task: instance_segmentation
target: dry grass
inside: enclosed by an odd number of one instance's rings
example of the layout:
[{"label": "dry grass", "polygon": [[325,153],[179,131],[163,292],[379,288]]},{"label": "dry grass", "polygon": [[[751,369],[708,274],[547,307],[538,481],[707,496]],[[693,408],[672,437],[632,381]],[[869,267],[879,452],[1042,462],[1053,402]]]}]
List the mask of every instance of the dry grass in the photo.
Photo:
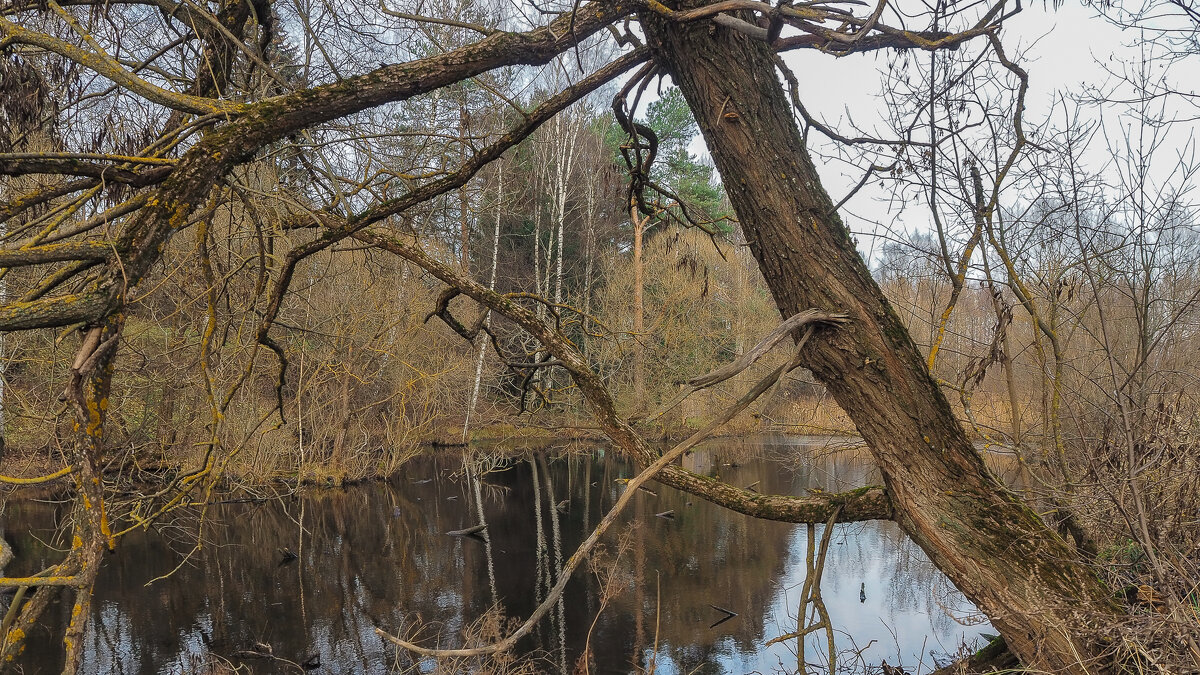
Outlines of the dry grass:
[{"label": "dry grass", "polygon": [[858,433],[856,428],[846,413],[829,396],[813,397],[806,396],[788,401],[782,405],[768,418],[764,416],[764,421],[769,429],[790,433],[810,435],[854,436]]},{"label": "dry grass", "polygon": [[[473,675],[536,675],[543,671],[539,666],[540,657],[537,653],[520,655],[509,652],[502,652],[476,657],[454,657],[437,659],[427,658],[414,661],[409,653],[397,646],[393,672],[409,675],[456,675],[469,673]],[[467,649],[486,646],[502,640],[519,624],[521,620],[507,618],[501,608],[494,607],[463,629],[461,648]],[[406,640],[418,643],[424,635],[441,635],[437,625],[416,622],[406,630]]]}]

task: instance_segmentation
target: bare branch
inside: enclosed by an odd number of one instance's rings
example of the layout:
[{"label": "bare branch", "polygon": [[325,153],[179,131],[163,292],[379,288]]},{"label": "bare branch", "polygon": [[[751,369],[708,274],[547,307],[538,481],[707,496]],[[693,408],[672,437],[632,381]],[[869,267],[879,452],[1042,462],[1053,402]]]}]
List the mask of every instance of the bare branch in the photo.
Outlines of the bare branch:
[{"label": "bare branch", "polygon": [[[799,358],[794,355],[791,360],[761,380],[735,403],[724,410],[701,429],[660,457],[627,483],[625,491],[593,531],[568,559],[546,598],[522,624],[505,639],[484,647],[464,649],[427,649],[391,635],[376,627],[376,634],[392,643],[420,655],[436,657],[460,657],[485,655],[509,650],[535,627],[538,622],[554,607],[574,572],[596,546],[603,535],[619,517],[639,488],[662,472],[674,467],[669,466],[748,406],[777,383],[782,375],[799,366]],[[878,488],[865,488],[859,491],[831,495],[817,495],[804,498],[812,514],[820,514],[819,522],[836,520],[844,502],[852,502],[869,493],[872,502],[880,500],[886,503],[886,498]],[[799,341],[796,349],[797,355],[813,332],[811,325]],[[792,328],[802,324],[795,322]],[[784,336],[791,331],[783,331]]]},{"label": "bare branch", "polygon": [[381,0],[380,8],[383,13],[389,16],[421,23],[430,23],[472,30],[487,36],[500,32],[500,30],[479,25],[447,18],[425,16],[397,11],[388,8],[385,1]]},{"label": "bare branch", "polygon": [[708,388],[732,378],[751,366],[780,342],[801,328],[816,322],[836,324],[846,321],[847,315],[809,309],[788,318],[756,345],[734,361],[708,373],[687,381],[685,387],[673,399],[649,416],[651,420],[658,418],[677,406],[693,393]]}]

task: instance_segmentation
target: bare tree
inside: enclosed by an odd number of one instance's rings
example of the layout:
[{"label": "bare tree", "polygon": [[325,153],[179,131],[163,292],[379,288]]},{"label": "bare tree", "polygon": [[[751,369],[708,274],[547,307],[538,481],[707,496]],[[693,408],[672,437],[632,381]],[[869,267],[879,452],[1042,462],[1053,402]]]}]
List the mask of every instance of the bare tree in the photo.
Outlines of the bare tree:
[{"label": "bare tree", "polygon": [[[145,525],[191,496],[210,490],[231,451],[218,431],[235,393],[250,381],[258,359],[274,359],[276,405],[264,418],[289,411],[288,353],[280,343],[281,311],[298,278],[316,285],[321,277],[307,265],[322,255],[365,247],[398,256],[447,285],[433,313],[468,341],[489,330],[481,315],[463,323],[451,303],[462,294],[535,339],[539,358],[499,352],[508,369],[526,377],[545,368],[564,368],[611,440],[656,479],[746,514],[800,523],[892,518],[996,625],[1015,654],[1033,669],[1077,673],[1114,670],[1109,651],[1092,627],[1117,618],[1118,606],[1086,561],[986,469],[911,339],[867,269],[818,176],[775,70],[778,50],[815,49],[839,55],[890,48],[942,51],[979,37],[999,63],[1023,79],[1023,71],[1006,56],[996,32],[1007,14],[1003,3],[936,17],[923,31],[904,27],[911,21],[885,3],[865,14],[843,4],[771,5],[759,2],[589,2],[563,7],[548,20],[540,10],[499,25],[464,15],[434,17],[348,4],[342,16],[323,8],[229,2],[213,14],[189,3],[145,19],[137,4],[65,6],[51,0],[45,5],[9,4],[0,16],[5,55],[68,73],[50,116],[67,131],[62,148],[15,150],[0,157],[0,172],[12,176],[49,175],[57,178],[7,201],[3,213],[21,218],[0,251],[0,266],[22,271],[20,287],[0,310],[0,331],[81,328],[66,396],[77,423],[65,467],[34,481],[72,480],[76,496],[70,549],[61,562],[30,578],[0,578],[0,586],[74,587],[74,622],[67,633],[68,672],[78,663],[78,644],[102,550],[114,547],[125,528]],[[692,384],[695,389],[729,378],[791,334],[798,338],[797,353],[709,422],[693,444],[800,364],[810,369],[855,421],[879,465],[886,483],[845,493],[791,497],[753,493],[685,471],[657,453],[617,410],[613,395],[563,327],[579,313],[558,294],[497,293],[466,274],[465,258],[421,236],[411,217],[467,184],[478,171],[580,99],[636,67],[617,109],[637,109],[626,94],[668,73],[683,93],[710,149],[739,220],[785,322],[759,349]],[[104,478],[108,402],[124,333],[180,234],[192,231],[208,314],[198,359],[213,431],[200,465],[135,500],[116,498]],[[407,166],[394,166],[365,145],[373,114],[402,113],[406,103],[436,105],[440,93],[508,66],[538,66],[573,57],[595,45],[606,30],[631,47],[516,115],[509,126],[459,154],[457,169],[431,160],[418,143]],[[304,190],[282,190],[271,217],[243,234],[260,250],[218,272],[209,248],[213,212],[236,199],[248,165],[285,154],[307,178]],[[244,330],[255,337],[244,356],[245,373],[217,383],[212,375],[220,342],[214,320],[225,282],[246,268],[256,280]],[[654,135],[625,115],[635,156],[629,195],[643,216],[654,213],[646,192],[670,192],[653,184]],[[52,594],[42,591],[13,606],[2,654],[14,654]],[[467,37],[460,45],[417,52],[392,41],[395,30],[420,31],[433,24]],[[289,63],[291,79],[269,47],[280,24],[303,32],[301,53]],[[91,138],[100,103],[137,116],[132,127]],[[567,558],[559,586],[585,554]],[[379,132],[398,146],[408,131]],[[136,39],[122,39],[132,25],[143,26]],[[329,144],[341,153],[306,152]],[[440,132],[414,132],[425,143]],[[562,220],[553,222],[562,249]]]}]

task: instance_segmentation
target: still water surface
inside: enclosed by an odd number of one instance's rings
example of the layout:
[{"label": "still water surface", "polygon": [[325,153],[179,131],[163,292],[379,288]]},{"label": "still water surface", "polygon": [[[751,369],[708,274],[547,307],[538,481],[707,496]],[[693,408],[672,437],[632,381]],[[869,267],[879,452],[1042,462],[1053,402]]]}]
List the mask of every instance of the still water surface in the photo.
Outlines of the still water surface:
[{"label": "still water surface", "polygon": [[[263,502],[222,504],[210,509],[202,530],[203,548],[193,551],[199,519],[189,516],[150,532],[129,534],[102,569],[87,631],[85,672],[140,674],[194,672],[206,653],[221,655],[258,673],[300,672],[280,661],[233,658],[256,643],[268,644],[275,655],[297,662],[319,653],[321,673],[428,672],[430,663],[414,663],[375,636],[375,626],[400,634],[420,629],[428,644],[461,647],[465,630],[493,606],[510,617],[526,617],[543,597],[557,569],[621,494],[632,467],[601,446],[575,446],[570,450],[532,449],[476,479],[465,473],[459,453],[416,459],[395,480]],[[795,672],[795,641],[765,646],[766,641],[795,630],[797,605],[805,575],[806,527],[754,520],[651,482],[607,539],[604,571],[581,571],[568,587],[564,599],[521,648],[545,672],[571,672],[588,644],[594,657],[591,673],[629,673],[654,663],[657,674]],[[863,664],[900,663],[920,673],[990,629],[917,548],[891,522],[835,525],[822,586],[840,650],[857,651]],[[860,451],[831,451],[825,438],[770,437],[711,442],[683,460],[688,468],[764,492],[802,494],[811,487],[836,490],[879,482],[875,470]],[[28,572],[49,559],[53,526],[66,512],[52,503],[9,503],[3,527],[19,552],[10,573]],[[60,636],[70,605],[52,605],[43,634],[32,635],[21,664],[27,674],[58,673]],[[444,534],[478,524],[480,505],[488,526],[486,540]],[[808,662],[825,664],[824,641],[811,637]],[[611,571],[615,594],[601,610],[602,575]],[[712,606],[738,613],[735,618],[716,624],[725,615]],[[627,544],[615,562],[621,536]]]}]

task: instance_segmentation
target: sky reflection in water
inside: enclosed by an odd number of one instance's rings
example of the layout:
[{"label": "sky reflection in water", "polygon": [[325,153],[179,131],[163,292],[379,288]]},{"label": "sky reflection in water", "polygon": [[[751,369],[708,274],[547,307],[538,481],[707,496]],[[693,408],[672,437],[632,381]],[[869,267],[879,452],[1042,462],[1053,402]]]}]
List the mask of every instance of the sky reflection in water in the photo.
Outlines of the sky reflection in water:
[{"label": "sky reflection in water", "polygon": [[[270,645],[275,655],[297,662],[319,652],[326,673],[378,673],[412,665],[373,634],[376,626],[399,633],[424,623],[422,635],[459,647],[463,630],[498,601],[509,617],[526,617],[540,601],[556,570],[625,489],[615,480],[633,475],[629,466],[599,445],[592,454],[527,453],[475,484],[462,473],[458,452],[413,461],[395,480],[258,504],[224,504],[211,509],[202,548],[183,561],[195,540],[197,519],[185,516],[155,532],[129,534],[101,572],[87,634],[85,672],[142,674],[192,672],[206,651],[228,657],[258,642]],[[805,574],[806,527],[754,520],[652,483],[654,493],[639,494],[615,532],[630,538],[630,548],[616,564],[621,591],[606,607],[590,634],[595,673],[628,673],[654,659],[658,674],[795,672],[794,640],[765,648],[764,642],[795,629],[798,599]],[[861,650],[862,661],[878,667],[881,659],[929,672],[934,659],[990,630],[986,624],[963,626],[952,617],[973,618],[972,607],[891,523],[836,525],[821,587],[842,649]],[[811,486],[836,491],[879,481],[861,451],[829,452],[824,439],[765,437],[748,441],[717,439],[684,459],[688,468],[764,492],[800,494]],[[584,570],[569,584],[564,601],[522,646],[546,672],[574,669],[600,605],[598,576]],[[26,502],[9,504],[3,527],[19,553],[9,573],[33,572],[50,557],[52,524],[66,515],[59,506]],[[70,605],[60,601],[50,608],[45,632],[32,636],[21,661],[26,673],[57,673],[61,669],[58,640]],[[491,543],[444,533],[477,524],[476,491],[481,495]],[[247,659],[253,673],[298,672],[281,663]],[[808,662],[825,664],[824,637],[809,638]],[[737,612],[738,616],[711,628],[723,616],[713,605]],[[616,535],[606,537],[607,559],[616,551]],[[298,553],[297,561],[281,564],[284,549]],[[178,568],[171,576],[145,587],[147,581]],[[671,509],[675,519],[654,516]]]}]

